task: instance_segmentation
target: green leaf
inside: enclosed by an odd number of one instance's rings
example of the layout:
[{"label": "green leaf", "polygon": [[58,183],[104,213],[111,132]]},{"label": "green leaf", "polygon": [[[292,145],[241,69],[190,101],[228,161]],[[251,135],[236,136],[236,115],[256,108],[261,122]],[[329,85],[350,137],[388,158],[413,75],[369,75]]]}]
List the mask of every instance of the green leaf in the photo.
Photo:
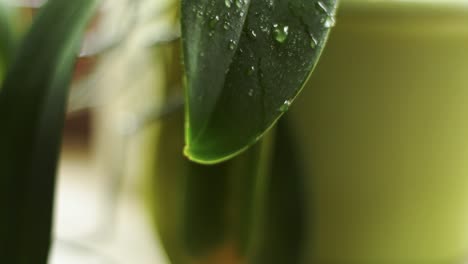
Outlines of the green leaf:
[{"label": "green leaf", "polygon": [[0,139],[0,258],[3,263],[46,263],[51,240],[51,223],[56,169],[68,88],[76,56],[79,50],[82,36],[87,23],[97,6],[98,0],[81,0],[77,1],[59,0],[49,0],[36,18],[30,30],[25,37],[7,74],[0,95],[0,118],[1,122]]},{"label": "green leaf", "polygon": [[202,163],[215,163],[231,158],[255,143],[276,121],[286,111],[303,86],[317,62],[324,46],[329,32],[334,23],[336,0],[313,1],[309,0],[267,0],[263,1],[241,0],[182,0],[182,33],[184,60],[186,73],[186,100],[188,104],[186,112],[186,144],[185,153],[190,159]]},{"label": "green leaf", "polygon": [[9,63],[10,58],[13,51],[14,36],[11,23],[11,17],[10,13],[12,10],[6,6],[4,2],[0,1],[0,83],[1,85],[4,75],[4,73]]}]

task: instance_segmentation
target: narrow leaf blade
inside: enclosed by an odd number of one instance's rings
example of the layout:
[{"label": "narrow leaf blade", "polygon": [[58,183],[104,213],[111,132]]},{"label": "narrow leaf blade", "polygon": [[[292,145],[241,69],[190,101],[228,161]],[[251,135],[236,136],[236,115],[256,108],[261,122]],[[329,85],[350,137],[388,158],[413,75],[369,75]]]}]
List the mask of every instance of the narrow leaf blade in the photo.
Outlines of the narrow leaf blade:
[{"label": "narrow leaf blade", "polygon": [[10,8],[7,7],[4,2],[0,1],[0,87],[4,76],[4,73],[8,65],[9,61],[13,48],[13,29],[12,31]]},{"label": "narrow leaf blade", "polygon": [[65,0],[49,0],[38,15],[22,43],[6,77],[0,95],[0,119],[2,123],[0,131],[0,259],[6,263],[46,263],[51,240],[51,222],[56,168],[68,89],[75,58],[79,50],[82,35],[86,25],[97,5],[98,0],[69,1]]},{"label": "narrow leaf blade", "polygon": [[337,0],[310,1],[306,0],[273,0],[263,1],[241,0],[210,1],[200,0],[182,0],[182,29],[184,60],[186,71],[186,96],[187,100],[186,121],[186,144],[185,153],[190,159],[203,163],[216,163],[233,157],[259,140],[264,134],[288,108],[302,88],[316,64],[322,51],[331,27],[333,26]]}]

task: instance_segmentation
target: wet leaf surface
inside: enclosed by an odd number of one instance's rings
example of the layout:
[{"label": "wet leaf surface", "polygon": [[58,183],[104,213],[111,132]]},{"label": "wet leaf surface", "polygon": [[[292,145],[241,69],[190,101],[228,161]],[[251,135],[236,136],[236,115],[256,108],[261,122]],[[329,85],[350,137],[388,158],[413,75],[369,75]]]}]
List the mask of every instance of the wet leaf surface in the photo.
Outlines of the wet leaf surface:
[{"label": "wet leaf surface", "polygon": [[313,1],[303,0],[272,0],[262,1],[240,0],[182,0],[182,33],[184,60],[186,73],[186,97],[187,101],[186,120],[186,142],[185,153],[190,159],[202,163],[216,163],[233,157],[259,140],[262,136],[290,106],[306,81],[317,62],[325,44],[330,29],[335,23],[334,17],[336,8],[336,0]]}]

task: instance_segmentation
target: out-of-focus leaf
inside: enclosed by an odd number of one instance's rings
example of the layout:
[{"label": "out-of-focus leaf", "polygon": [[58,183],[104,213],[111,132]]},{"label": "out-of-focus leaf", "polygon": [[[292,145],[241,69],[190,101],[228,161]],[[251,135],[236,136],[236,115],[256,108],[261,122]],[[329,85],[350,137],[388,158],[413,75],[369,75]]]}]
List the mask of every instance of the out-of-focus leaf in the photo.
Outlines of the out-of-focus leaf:
[{"label": "out-of-focus leaf", "polygon": [[216,163],[230,158],[254,144],[276,121],[288,108],[301,89],[317,62],[324,46],[330,29],[333,25],[336,6],[336,0],[267,0],[263,1],[243,0],[182,0],[182,30],[183,48],[186,76],[186,96],[187,100],[186,121],[186,143],[185,154],[192,160],[203,163]]},{"label": "out-of-focus leaf", "polygon": [[7,7],[3,1],[0,1],[0,89],[1,85],[4,75],[4,71],[5,72],[12,53],[13,53],[13,32],[11,22],[10,8]]},{"label": "out-of-focus leaf", "polygon": [[[279,121],[275,131],[275,138],[273,150],[273,156],[268,178],[265,183],[264,190],[261,195],[263,198],[263,202],[260,207],[259,214],[260,223],[255,231],[253,235],[258,242],[258,247],[256,252],[252,252],[251,256],[250,263],[263,264],[301,263],[307,241],[306,232],[308,226],[312,225],[312,219],[307,219],[306,206],[306,196],[304,164],[305,160],[300,154],[299,142],[295,140],[289,118],[287,116]],[[309,192],[307,196],[313,196]]]},{"label": "out-of-focus leaf", "polygon": [[84,29],[99,1],[95,0],[70,1],[66,0],[49,0],[38,15],[32,27],[23,40],[16,56],[5,78],[0,96],[0,258],[2,263],[46,264],[51,238],[51,222],[56,168],[69,83],[76,56],[79,50]]}]

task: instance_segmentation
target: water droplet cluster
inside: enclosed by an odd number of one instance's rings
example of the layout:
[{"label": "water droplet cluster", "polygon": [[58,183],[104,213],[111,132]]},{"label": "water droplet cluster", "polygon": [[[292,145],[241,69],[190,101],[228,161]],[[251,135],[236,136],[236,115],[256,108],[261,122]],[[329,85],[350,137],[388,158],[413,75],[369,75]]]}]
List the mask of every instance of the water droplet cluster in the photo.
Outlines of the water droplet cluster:
[{"label": "water droplet cluster", "polygon": [[[225,70],[225,74],[236,72],[244,75],[249,80],[255,84],[250,83],[241,94],[255,100],[270,97],[269,93],[280,86],[285,87],[293,87],[303,85],[299,83],[289,83],[288,80],[292,74],[307,76],[313,62],[311,58],[321,50],[323,35],[336,24],[335,11],[330,1],[321,0],[299,1],[262,0],[262,5],[252,1],[258,0],[205,0],[211,3],[212,9],[206,5],[201,8],[194,8],[195,15],[205,21],[203,34],[208,34],[214,45],[225,47],[225,52],[231,54],[236,52],[236,58],[240,56],[239,63],[230,63],[230,68]],[[283,96],[289,100],[282,101],[278,100],[273,104],[264,107],[282,112],[288,111],[295,93],[287,93]],[[280,10],[287,13],[283,17],[276,15]],[[302,54],[309,53],[307,57],[302,58]],[[252,8],[254,2],[258,7]],[[236,87],[245,87],[245,85],[239,85]],[[297,77],[298,81],[304,77]],[[239,36],[239,27],[242,31]]]}]

